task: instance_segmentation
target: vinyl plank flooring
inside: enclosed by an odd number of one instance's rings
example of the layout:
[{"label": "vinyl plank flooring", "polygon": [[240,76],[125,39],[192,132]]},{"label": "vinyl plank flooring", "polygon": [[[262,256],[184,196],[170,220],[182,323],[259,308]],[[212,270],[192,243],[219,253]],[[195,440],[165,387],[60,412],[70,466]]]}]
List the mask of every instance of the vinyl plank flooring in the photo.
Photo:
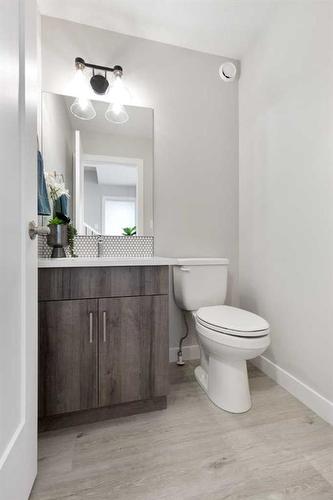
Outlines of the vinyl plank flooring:
[{"label": "vinyl plank flooring", "polygon": [[170,391],[167,410],[133,416],[42,434],[39,443],[39,473],[30,500],[170,500],[244,500],[333,500],[333,429],[297,400],[254,367],[248,369],[254,407],[246,414],[234,415],[221,411],[212,404],[194,380],[193,373],[196,362],[187,362],[184,367],[170,366]]},{"label": "vinyl plank flooring", "polygon": [[75,435],[73,432],[66,432],[59,435],[46,436],[45,439],[40,439],[39,442],[38,461],[39,475],[45,479],[48,478],[52,479],[56,476],[60,476],[72,470],[72,465],[74,453]]},{"label": "vinyl plank flooring", "polygon": [[308,459],[311,464],[318,472],[322,474],[325,479],[333,486],[333,446],[324,445],[321,449],[315,451],[311,451],[306,455]]}]

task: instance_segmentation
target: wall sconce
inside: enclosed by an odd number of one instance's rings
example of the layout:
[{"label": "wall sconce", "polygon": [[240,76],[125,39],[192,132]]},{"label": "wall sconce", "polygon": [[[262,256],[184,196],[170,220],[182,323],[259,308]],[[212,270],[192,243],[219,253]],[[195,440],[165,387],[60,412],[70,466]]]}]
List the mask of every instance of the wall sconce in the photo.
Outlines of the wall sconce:
[{"label": "wall sconce", "polygon": [[[108,92],[110,103],[105,113],[105,118],[109,121],[119,124],[127,122],[129,118],[128,114],[122,102],[130,100],[130,95],[128,90],[124,85],[122,80],[123,70],[121,66],[117,65],[110,67],[102,66],[85,62],[82,58],[78,57],[75,60],[76,75],[75,77],[76,97],[70,109],[74,116],[81,119],[86,120],[92,119],[96,116],[96,112],[91,101],[86,97],[89,93],[89,88],[84,73],[85,68],[92,68],[92,76],[90,79],[90,86],[97,95],[104,95]],[[110,85],[107,76],[108,71],[114,75]],[[96,73],[96,71],[101,71],[105,74]]]}]

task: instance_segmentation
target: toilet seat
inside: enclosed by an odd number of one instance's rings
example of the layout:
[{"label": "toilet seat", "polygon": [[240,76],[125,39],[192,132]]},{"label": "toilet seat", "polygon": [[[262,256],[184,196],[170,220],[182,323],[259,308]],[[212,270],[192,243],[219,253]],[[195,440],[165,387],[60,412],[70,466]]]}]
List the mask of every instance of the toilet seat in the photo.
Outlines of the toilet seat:
[{"label": "toilet seat", "polygon": [[269,325],[266,320],[255,314],[248,311],[229,306],[221,305],[200,308],[196,314],[196,322],[206,330],[221,333],[221,334],[244,338],[256,338],[266,336],[269,334]]},{"label": "toilet seat", "polygon": [[200,336],[204,337],[211,342],[221,345],[226,346],[229,348],[240,350],[251,350],[258,348],[268,347],[270,343],[270,336],[268,330],[264,335],[253,337],[246,337],[237,335],[233,335],[221,331],[217,331],[207,327],[203,325],[196,318],[196,328],[200,339]]}]

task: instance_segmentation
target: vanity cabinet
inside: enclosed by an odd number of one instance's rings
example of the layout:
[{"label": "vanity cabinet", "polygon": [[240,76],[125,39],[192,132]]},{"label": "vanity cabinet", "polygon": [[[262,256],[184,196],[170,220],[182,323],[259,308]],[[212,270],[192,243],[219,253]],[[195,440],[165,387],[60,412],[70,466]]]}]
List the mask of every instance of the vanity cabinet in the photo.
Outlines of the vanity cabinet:
[{"label": "vanity cabinet", "polygon": [[93,268],[52,268],[39,270],[39,408],[40,426],[42,430],[157,409],[165,408],[168,389],[168,266],[163,266]]},{"label": "vanity cabinet", "polygon": [[103,299],[99,300],[99,307],[100,323],[102,331],[99,337],[99,402],[101,406],[109,405],[147,399],[156,396],[163,396],[167,390],[167,375],[164,370],[160,371],[159,363],[163,362],[165,357],[166,345],[160,338],[168,312],[168,302],[166,296],[147,296],[143,297],[132,297]]},{"label": "vanity cabinet", "polygon": [[97,300],[66,300],[68,301],[42,302],[39,305],[40,357],[40,415],[53,415],[96,407],[98,403],[97,392],[98,385],[97,368],[98,355],[97,332]]}]

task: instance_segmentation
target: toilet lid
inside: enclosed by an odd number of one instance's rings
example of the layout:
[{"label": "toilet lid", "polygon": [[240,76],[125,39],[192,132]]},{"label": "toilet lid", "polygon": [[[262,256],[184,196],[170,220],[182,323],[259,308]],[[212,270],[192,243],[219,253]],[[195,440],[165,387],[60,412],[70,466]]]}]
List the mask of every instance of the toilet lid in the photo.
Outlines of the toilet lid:
[{"label": "toilet lid", "polygon": [[196,315],[199,322],[204,326],[211,329],[235,335],[247,337],[265,335],[267,330],[269,330],[269,326],[268,322],[259,316],[248,311],[229,306],[221,305],[213,306],[203,307],[198,310]]}]

